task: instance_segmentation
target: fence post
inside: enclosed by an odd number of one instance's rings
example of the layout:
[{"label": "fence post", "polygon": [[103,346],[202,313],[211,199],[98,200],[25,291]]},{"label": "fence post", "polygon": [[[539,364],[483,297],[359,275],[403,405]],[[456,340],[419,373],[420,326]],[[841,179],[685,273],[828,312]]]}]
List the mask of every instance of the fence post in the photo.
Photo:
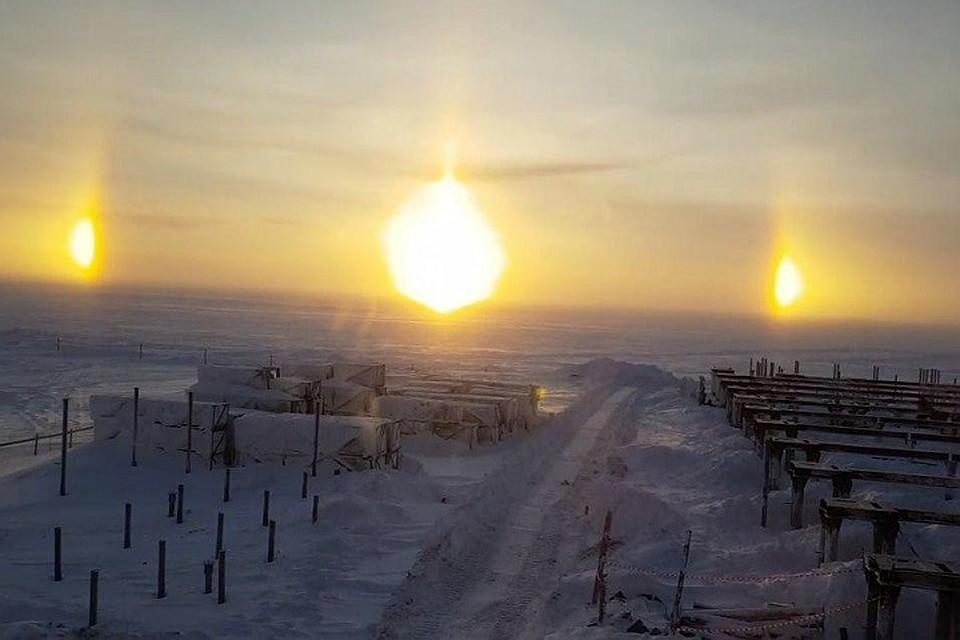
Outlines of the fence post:
[{"label": "fence post", "polygon": [[166,597],[165,573],[166,559],[166,541],[162,539],[158,541],[158,563],[157,586],[157,598],[161,599]]},{"label": "fence post", "polygon": [[311,468],[311,473],[314,478],[317,474],[318,452],[319,429],[321,410],[321,399],[318,399],[316,403],[315,410],[314,430],[313,453]]},{"label": "fence post", "polygon": [[179,483],[177,490],[177,497],[176,520],[177,525],[183,523],[184,485]]},{"label": "fence post", "polygon": [[308,479],[308,474],[305,470],[302,474],[301,497],[301,499],[307,499]]},{"label": "fence post", "polygon": [[188,391],[188,407],[187,430],[186,458],[185,461],[185,473],[190,475],[191,469],[192,437],[193,407],[193,402],[194,396],[192,391]]},{"label": "fence post", "polygon": [[36,456],[38,455],[39,437],[39,433],[35,433],[34,442],[34,448],[33,455]]},{"label": "fence post", "polygon": [[225,551],[221,550],[218,556],[218,604],[224,604],[226,601],[226,572]]},{"label": "fence post", "polygon": [[176,504],[176,493],[172,492],[168,492],[168,508],[167,517],[171,518],[175,516]]},{"label": "fence post", "polygon": [[58,525],[54,530],[54,581],[59,582],[63,580],[62,567],[62,529]]},{"label": "fence post", "polygon": [[319,498],[318,494],[313,496],[312,513],[312,522],[315,523],[318,521],[319,503]]},{"label": "fence post", "polygon": [[204,594],[208,594],[212,593],[212,584],[213,562],[208,560],[203,562],[204,572]]},{"label": "fence post", "polygon": [[139,416],[139,387],[135,387],[134,390],[133,425],[133,431],[132,452],[131,465],[134,467],[138,467],[137,454],[138,428]]},{"label": "fence post", "polygon": [[226,468],[225,473],[224,487],[223,494],[223,501],[226,503],[230,501],[230,496],[231,472],[230,468]]},{"label": "fence post", "polygon": [[681,617],[681,602],[686,570],[688,564],[691,540],[692,535],[692,531],[688,530],[687,537],[683,550],[683,566],[679,575],[671,617],[671,628],[676,629],[679,625]]},{"label": "fence post", "polygon": [[143,356],[143,343],[140,343],[139,346],[139,359],[142,360]]},{"label": "fence post", "polygon": [[62,408],[62,423],[61,446],[61,458],[60,481],[59,496],[66,496],[66,476],[67,454],[68,421],[69,399],[64,397]]},{"label": "fence post", "polygon": [[123,548],[128,550],[131,546],[131,517],[132,507],[131,503],[125,503],[124,514]]},{"label": "fence post", "polygon": [[96,626],[97,622],[98,604],[98,592],[99,570],[90,570],[89,597],[89,607],[88,626],[91,627]]},{"label": "fence post", "polygon": [[269,524],[270,490],[264,490],[263,497],[262,522],[262,527],[267,527]]},{"label": "fence post", "polygon": [[217,526],[216,541],[215,556],[219,554],[223,549],[224,520],[224,516],[223,512],[219,512],[217,519]]},{"label": "fence post", "polygon": [[268,539],[267,562],[270,563],[274,562],[275,556],[275,544],[276,524],[275,520],[269,520]]}]

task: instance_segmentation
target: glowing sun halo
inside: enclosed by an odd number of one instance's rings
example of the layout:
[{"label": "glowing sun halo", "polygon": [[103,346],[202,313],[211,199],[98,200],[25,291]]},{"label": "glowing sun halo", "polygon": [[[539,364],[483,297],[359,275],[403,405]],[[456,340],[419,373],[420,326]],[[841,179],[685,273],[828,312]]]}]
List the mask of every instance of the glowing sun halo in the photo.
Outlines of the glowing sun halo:
[{"label": "glowing sun halo", "polygon": [[87,269],[93,264],[96,253],[96,235],[92,221],[88,218],[84,218],[77,222],[71,233],[69,241],[69,248],[70,254],[75,263],[83,269]]},{"label": "glowing sun halo", "polygon": [[386,228],[384,243],[388,264],[397,291],[440,313],[446,313],[491,297],[506,263],[506,258],[498,237],[464,186],[448,175],[444,180],[427,185],[402,206]]},{"label": "glowing sun halo", "polygon": [[804,284],[802,275],[798,267],[790,257],[784,256],[781,260],[776,271],[775,282],[775,297],[777,302],[781,308],[786,308],[794,304],[802,295],[804,291]]}]

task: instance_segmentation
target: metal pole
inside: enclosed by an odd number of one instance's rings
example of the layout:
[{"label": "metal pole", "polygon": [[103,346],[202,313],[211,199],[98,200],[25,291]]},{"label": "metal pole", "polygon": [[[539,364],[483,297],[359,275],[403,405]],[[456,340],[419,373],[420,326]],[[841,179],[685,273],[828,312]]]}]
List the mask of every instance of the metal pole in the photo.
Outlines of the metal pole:
[{"label": "metal pole", "polygon": [[60,482],[59,496],[66,496],[66,476],[67,454],[68,420],[69,398],[63,398],[62,415],[61,457]]},{"label": "metal pole", "polygon": [[138,428],[139,416],[139,387],[134,387],[133,428],[132,457],[131,462],[133,467],[138,467],[137,454]]},{"label": "metal pole", "polygon": [[89,612],[88,621],[88,626],[93,628],[97,623],[98,595],[99,570],[90,570]]},{"label": "metal pole", "polygon": [[263,495],[262,525],[263,527],[267,527],[269,524],[270,490],[264,490]]},{"label": "metal pole", "polygon": [[166,540],[158,540],[158,577],[157,598],[161,599],[166,597],[165,575],[166,555]]},{"label": "metal pole", "polygon": [[313,450],[313,455],[311,467],[311,475],[315,478],[317,474],[318,452],[319,428],[320,424],[321,406],[321,401],[320,399],[316,402],[315,413],[314,435]]},{"label": "metal pole", "polygon": [[225,477],[223,495],[223,501],[226,503],[230,501],[230,489],[231,471],[228,467],[225,471]]},{"label": "metal pole", "polygon": [[319,498],[318,494],[313,496],[312,513],[312,522],[315,523],[318,521],[319,503]]},{"label": "metal pole", "polygon": [[129,503],[125,503],[124,516],[123,548],[128,550],[131,546],[131,519],[132,505]]},{"label": "metal pole", "polygon": [[682,593],[685,577],[685,573],[688,563],[692,535],[692,531],[688,530],[687,537],[683,550],[683,567],[679,575],[671,617],[671,625],[674,629],[679,625],[681,614],[681,605]]},{"label": "metal pole", "polygon": [[215,551],[215,555],[219,555],[219,554],[223,549],[224,518],[224,514],[220,512],[219,511],[217,519],[216,547]]},{"label": "metal pole", "polygon": [[54,581],[59,582],[63,580],[62,567],[62,531],[60,526],[54,528]]},{"label": "metal pole", "polygon": [[191,390],[188,394],[188,408],[187,431],[186,459],[185,462],[185,473],[189,474],[191,470],[192,434],[193,410],[193,393]]},{"label": "metal pole", "polygon": [[274,562],[275,558],[275,543],[276,525],[276,521],[270,520],[269,522],[268,539],[267,562],[270,563]]},{"label": "metal pole", "polygon": [[218,556],[218,604],[224,604],[226,601],[226,572],[225,551],[221,550]]},{"label": "metal pole", "polygon": [[177,492],[176,524],[183,524],[184,489],[184,485],[179,483]]}]

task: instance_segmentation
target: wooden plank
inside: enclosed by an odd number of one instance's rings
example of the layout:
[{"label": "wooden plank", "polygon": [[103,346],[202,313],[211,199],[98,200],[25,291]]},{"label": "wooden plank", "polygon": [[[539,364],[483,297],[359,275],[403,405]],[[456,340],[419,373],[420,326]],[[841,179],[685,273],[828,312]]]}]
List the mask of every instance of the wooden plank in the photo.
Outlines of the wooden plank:
[{"label": "wooden plank", "polygon": [[752,431],[759,441],[763,441],[770,431],[780,431],[795,436],[802,432],[812,432],[856,437],[873,438],[902,441],[906,443],[913,442],[944,443],[952,449],[960,449],[960,435],[945,434],[932,431],[920,430],[920,431],[891,428],[859,427],[773,420],[757,419],[752,423]]}]

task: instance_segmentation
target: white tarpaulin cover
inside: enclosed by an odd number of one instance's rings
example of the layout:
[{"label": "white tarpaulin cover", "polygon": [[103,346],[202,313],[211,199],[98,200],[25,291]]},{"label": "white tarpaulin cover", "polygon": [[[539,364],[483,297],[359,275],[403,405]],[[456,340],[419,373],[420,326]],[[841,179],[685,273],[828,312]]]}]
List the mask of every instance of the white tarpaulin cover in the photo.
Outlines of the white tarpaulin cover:
[{"label": "white tarpaulin cover", "polygon": [[[399,424],[395,421],[382,418],[325,415],[320,417],[318,449],[322,457],[335,458],[359,468],[390,466],[395,465],[400,446]],[[235,449],[240,461],[247,459],[264,460],[279,460],[297,455],[312,460],[315,424],[315,416],[298,414],[280,414],[256,411],[250,411],[235,417],[233,421]]]},{"label": "white tarpaulin cover", "polygon": [[[139,400],[138,445],[143,451],[152,449],[168,451],[185,450],[187,439],[186,428],[188,417],[187,400],[141,398]],[[94,440],[104,440],[119,437],[132,441],[133,425],[133,397],[95,395],[90,398],[89,407],[94,426]],[[214,404],[195,401],[193,407],[193,422],[192,449],[201,456],[208,456],[210,452],[210,432],[213,427],[221,428],[228,423],[228,408],[222,404]]]}]

